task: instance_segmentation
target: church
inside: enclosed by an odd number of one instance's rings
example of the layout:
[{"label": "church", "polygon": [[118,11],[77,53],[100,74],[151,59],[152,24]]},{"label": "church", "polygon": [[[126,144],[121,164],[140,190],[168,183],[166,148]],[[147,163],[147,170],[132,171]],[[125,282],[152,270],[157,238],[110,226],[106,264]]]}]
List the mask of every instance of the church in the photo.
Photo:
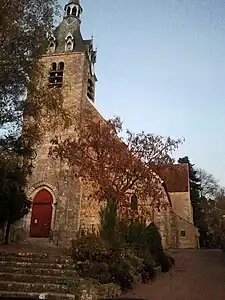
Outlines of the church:
[{"label": "church", "polygon": [[[74,136],[74,125],[72,128],[59,132],[54,128],[46,129],[41,143],[36,150],[36,156],[33,162],[34,168],[27,186],[27,194],[32,203],[32,207],[29,214],[22,221],[21,229],[23,240],[38,240],[60,245],[68,245],[82,229],[91,232],[98,230],[100,205],[94,199],[90,199],[88,186],[84,186],[78,179],[74,179],[73,170],[63,162],[55,160],[48,155],[52,140],[56,134],[68,136]],[[79,0],[69,0],[65,6],[63,20],[48,38],[48,44],[47,51],[40,60],[43,83],[50,89],[59,89],[63,99],[63,104],[70,109],[71,113],[80,114],[87,108],[93,110],[95,114],[102,118],[95,104],[95,88],[97,80],[94,67],[96,62],[97,53],[93,46],[93,39],[83,39],[80,28],[82,15],[82,8]],[[157,176],[160,176],[165,199],[169,204],[165,211],[157,212],[149,222],[155,222],[161,232],[164,248],[193,248],[197,247],[196,236],[196,230],[193,223],[193,216],[190,198],[190,191],[187,165],[172,165],[159,170]],[[147,203],[139,201],[139,205],[147,209]]]}]

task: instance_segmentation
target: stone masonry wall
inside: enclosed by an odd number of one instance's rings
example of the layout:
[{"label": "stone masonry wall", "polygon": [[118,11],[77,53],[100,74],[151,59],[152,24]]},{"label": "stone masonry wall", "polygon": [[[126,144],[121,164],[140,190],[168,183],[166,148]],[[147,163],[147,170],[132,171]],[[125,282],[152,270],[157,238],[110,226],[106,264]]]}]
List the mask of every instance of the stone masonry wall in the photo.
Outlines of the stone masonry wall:
[{"label": "stone masonry wall", "polygon": [[177,192],[175,193],[170,193],[169,192],[172,203],[172,205],[174,213],[180,216],[186,220],[191,223],[193,223],[193,211],[190,198],[190,193],[188,192]]},{"label": "stone masonry wall", "polygon": [[[27,188],[27,193],[32,201],[40,188],[47,188],[52,194],[54,201],[52,227],[53,236],[62,241],[67,241],[73,238],[80,227],[81,195],[81,186],[79,180],[75,180],[73,170],[64,163],[51,158],[48,155],[49,149],[51,145],[51,139],[56,135],[63,137],[75,136],[74,127],[77,127],[79,120],[78,116],[82,113],[82,104],[86,101],[86,97],[88,74],[88,65],[84,53],[67,53],[48,56],[44,56],[41,61],[43,68],[42,70],[46,84],[48,83],[49,70],[53,62],[64,62],[64,73],[62,93],[64,107],[70,110],[72,120],[74,120],[72,126],[64,131],[62,128],[52,128],[52,130],[45,131],[41,146],[37,150],[37,156],[33,164],[35,167],[29,181]],[[24,221],[24,226],[28,237],[29,235],[30,220],[31,212]],[[44,120],[41,121],[44,125]]]},{"label": "stone masonry wall", "polygon": [[83,182],[82,189],[82,199],[80,215],[80,230],[86,232],[97,233],[99,229],[100,223],[100,209],[101,205],[99,199],[97,198],[96,191],[96,186],[90,182]]},{"label": "stone masonry wall", "polygon": [[196,243],[196,232],[195,227],[193,221],[193,211],[190,199],[190,193],[188,192],[179,192],[181,193],[175,192],[177,193],[170,193],[170,196],[172,203],[174,214],[174,224],[175,228],[174,231],[176,235],[176,243],[175,247],[178,248],[196,248],[197,244]]}]

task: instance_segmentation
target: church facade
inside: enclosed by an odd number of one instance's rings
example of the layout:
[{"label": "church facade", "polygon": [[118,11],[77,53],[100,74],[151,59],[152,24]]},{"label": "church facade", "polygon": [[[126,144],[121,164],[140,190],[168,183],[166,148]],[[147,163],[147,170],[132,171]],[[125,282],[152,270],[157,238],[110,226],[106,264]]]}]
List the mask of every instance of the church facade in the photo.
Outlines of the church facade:
[{"label": "church facade", "polygon": [[[56,244],[69,244],[81,230],[95,232],[98,228],[100,219],[99,214],[100,209],[98,201],[91,197],[91,187],[87,182],[84,186],[80,179],[75,179],[73,169],[61,161],[57,161],[49,156],[49,150],[52,138],[58,134],[65,136],[74,136],[74,125],[70,128],[60,132],[54,128],[46,130],[41,144],[37,149],[37,154],[33,163],[34,168],[27,187],[27,194],[32,202],[32,209],[22,222],[23,234],[24,239],[47,239]],[[48,38],[48,48],[47,53],[43,55],[40,62],[42,66],[43,82],[50,88],[59,89],[64,101],[64,105],[69,108],[72,114],[79,115],[87,108],[92,109],[98,116],[102,118],[95,105],[95,85],[97,80],[94,69],[97,54],[93,47],[93,39],[83,40],[80,29],[82,10],[79,0],[70,0],[65,6],[63,21]],[[192,212],[188,218],[183,216],[182,206],[185,201],[191,210],[190,198],[176,197],[166,185],[168,180],[162,176],[162,188],[164,192],[165,198],[169,205],[163,212],[152,214],[152,208],[149,207],[149,223],[153,221],[159,226],[162,237],[164,248],[181,247],[196,247]],[[140,206],[147,208],[147,203],[140,202]],[[178,221],[177,215],[184,221]],[[181,204],[176,204],[180,199]],[[180,235],[184,235],[185,230],[185,235],[181,239]],[[181,208],[177,211],[177,205]]]},{"label": "church facade", "polygon": [[[26,232],[27,238],[50,238],[55,241],[72,239],[80,228],[80,224],[84,224],[89,223],[90,227],[95,226],[95,221],[91,221],[92,216],[88,215],[88,221],[85,219],[87,214],[85,201],[83,200],[84,194],[83,188],[79,181],[74,178],[72,169],[59,161],[54,160],[49,157],[49,149],[51,145],[51,139],[58,133],[62,135],[74,135],[74,125],[71,128],[59,133],[55,128],[49,129],[45,132],[41,145],[36,149],[37,155],[33,163],[34,167],[32,174],[28,183],[27,192],[28,196],[32,201],[32,209],[29,215],[25,218],[23,226]],[[86,106],[92,106],[97,111],[94,104],[95,98],[95,87],[96,77],[94,71],[94,65],[96,61],[96,52],[93,48],[93,39],[84,40],[81,35],[80,28],[82,9],[78,0],[70,0],[64,9],[64,16],[62,22],[48,38],[48,46],[47,53],[42,56],[40,63],[42,67],[43,81],[51,89],[58,89],[62,95],[63,99],[63,105],[69,109],[74,118],[85,109]]]}]

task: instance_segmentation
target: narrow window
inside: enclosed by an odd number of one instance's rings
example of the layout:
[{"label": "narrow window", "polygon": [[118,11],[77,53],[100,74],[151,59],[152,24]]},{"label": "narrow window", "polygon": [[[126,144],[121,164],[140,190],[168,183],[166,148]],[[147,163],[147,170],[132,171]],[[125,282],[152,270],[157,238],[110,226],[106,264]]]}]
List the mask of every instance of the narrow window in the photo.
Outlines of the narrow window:
[{"label": "narrow window", "polygon": [[54,53],[56,48],[56,40],[54,36],[52,34],[50,37],[49,35],[48,44],[48,52],[50,53]]},{"label": "narrow window", "polygon": [[67,50],[70,51],[72,50],[72,44],[70,40],[67,44]]},{"label": "narrow window", "polygon": [[65,50],[66,52],[69,51],[73,51],[74,47],[74,40],[72,36],[70,35],[69,34],[66,38]]},{"label": "narrow window", "polygon": [[58,69],[62,71],[64,70],[64,62],[60,62],[58,65]]},{"label": "narrow window", "polygon": [[71,8],[69,6],[67,9],[67,16],[69,16],[71,11]]},{"label": "narrow window", "polygon": [[96,233],[95,227],[95,224],[92,224],[92,230],[91,228],[92,234],[94,234]]},{"label": "narrow window", "polygon": [[55,51],[55,43],[53,42],[51,42],[49,46],[49,49],[51,53],[54,53]]},{"label": "narrow window", "polygon": [[62,87],[63,82],[63,78],[64,64],[65,63],[61,62],[58,64],[58,68],[57,69],[57,65],[54,61],[54,63],[52,63],[49,74],[49,86],[52,87]]},{"label": "narrow window", "polygon": [[131,207],[133,210],[137,210],[137,197],[134,193],[131,197]]},{"label": "narrow window", "polygon": [[180,235],[182,238],[186,237],[186,232],[183,230],[180,231]]},{"label": "narrow window", "polygon": [[53,85],[55,82],[57,73],[56,68],[57,70],[57,65],[54,61],[51,65],[49,75],[49,84]]},{"label": "narrow window", "polygon": [[54,61],[54,63],[52,63],[51,69],[52,71],[56,71],[57,67],[57,65]]},{"label": "narrow window", "polygon": [[80,16],[81,12],[79,8],[78,9],[78,16],[76,17],[80,18]]},{"label": "narrow window", "polygon": [[77,16],[77,8],[75,7],[73,7],[72,11],[72,15],[75,16]]}]

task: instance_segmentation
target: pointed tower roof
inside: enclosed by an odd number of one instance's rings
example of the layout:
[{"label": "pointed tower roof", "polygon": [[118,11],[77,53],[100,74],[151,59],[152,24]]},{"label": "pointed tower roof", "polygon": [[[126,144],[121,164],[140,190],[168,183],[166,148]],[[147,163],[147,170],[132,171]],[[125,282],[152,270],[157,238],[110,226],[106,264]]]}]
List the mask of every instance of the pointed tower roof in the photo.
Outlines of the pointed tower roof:
[{"label": "pointed tower roof", "polygon": [[53,33],[54,34],[49,35],[48,40],[48,53],[53,53],[76,52],[86,52],[88,58],[94,65],[96,61],[96,51],[93,50],[93,38],[89,40],[84,40],[81,34],[80,27],[81,22],[80,17],[83,11],[79,0],[68,0],[68,2],[65,6],[64,10],[64,14],[62,22],[56,28]]},{"label": "pointed tower roof", "polygon": [[53,34],[56,41],[56,47],[55,52],[59,52],[60,53],[65,52],[65,48],[66,42],[69,38],[72,46],[72,51],[82,52],[86,50],[82,36],[80,30],[80,25],[81,21],[80,18],[83,10],[82,9],[80,5],[80,1],[78,0],[69,0],[64,9],[64,15],[63,20],[60,25],[56,28]]}]

